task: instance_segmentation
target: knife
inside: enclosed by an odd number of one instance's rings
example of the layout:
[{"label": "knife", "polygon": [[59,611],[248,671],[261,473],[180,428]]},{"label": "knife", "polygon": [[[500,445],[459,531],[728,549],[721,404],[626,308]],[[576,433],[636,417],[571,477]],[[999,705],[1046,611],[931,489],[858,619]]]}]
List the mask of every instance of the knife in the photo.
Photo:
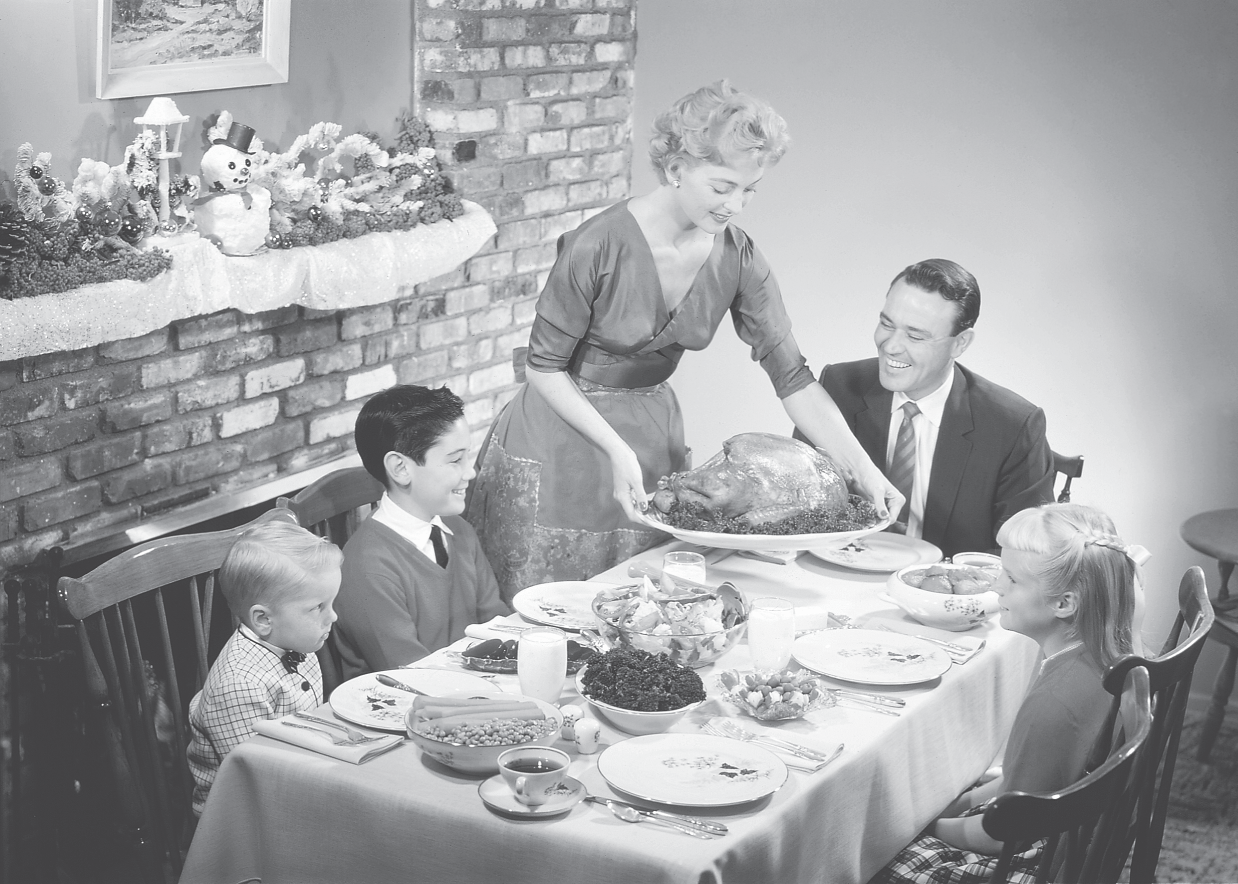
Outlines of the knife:
[{"label": "knife", "polygon": [[652,810],[613,798],[604,798],[603,800],[622,806],[631,808],[645,815],[680,823],[684,823],[718,835],[726,835],[729,831],[728,827],[723,824],[697,817],[679,814],[658,810]]}]

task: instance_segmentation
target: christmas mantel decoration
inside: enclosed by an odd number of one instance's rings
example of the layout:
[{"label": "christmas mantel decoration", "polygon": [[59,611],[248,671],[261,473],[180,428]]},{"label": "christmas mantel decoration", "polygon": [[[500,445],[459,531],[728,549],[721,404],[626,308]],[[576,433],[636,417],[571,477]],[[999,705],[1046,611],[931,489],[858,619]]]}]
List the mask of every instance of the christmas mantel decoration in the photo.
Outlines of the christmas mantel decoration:
[{"label": "christmas mantel decoration", "polygon": [[227,255],[253,255],[264,248],[270,224],[271,195],[267,188],[250,180],[260,159],[254,155],[261,151],[262,144],[251,127],[233,121],[230,113],[224,110],[208,134],[212,142],[201,161],[201,192],[194,204],[193,215],[200,234],[209,239]]}]

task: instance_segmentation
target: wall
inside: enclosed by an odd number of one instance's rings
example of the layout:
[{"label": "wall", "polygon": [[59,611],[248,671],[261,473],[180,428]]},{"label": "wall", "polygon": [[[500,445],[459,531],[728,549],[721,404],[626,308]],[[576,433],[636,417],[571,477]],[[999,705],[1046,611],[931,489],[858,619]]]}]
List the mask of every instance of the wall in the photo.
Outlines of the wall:
[{"label": "wall", "polygon": [[[681,94],[722,76],[770,101],[789,121],[794,146],[768,175],[739,223],[754,236],[778,273],[801,346],[813,367],[873,355],[872,332],[888,280],[912,261],[937,256],[953,258],[976,273],[985,299],[975,341],[963,362],[1046,408],[1053,447],[1088,458],[1074,498],[1111,511],[1125,537],[1151,548],[1149,631],[1158,643],[1176,606],[1175,591],[1184,568],[1201,563],[1213,584],[1216,566],[1181,543],[1177,526],[1191,514],[1238,501],[1238,307],[1232,277],[1232,247],[1238,236],[1238,180],[1233,173],[1233,147],[1238,141],[1238,5],[1228,3],[1090,2],[903,2],[682,0],[643,4],[635,128],[638,157],[653,116]],[[698,461],[734,432],[789,428],[765,378],[731,332],[723,328],[708,352],[686,355],[675,380]],[[1209,690],[1219,651],[1208,647],[1195,690]],[[638,161],[633,176],[634,194],[655,186],[653,175]],[[745,407],[713,409],[718,388]]]},{"label": "wall", "polygon": [[[418,286],[396,301],[360,310],[312,311],[294,307],[253,316],[236,310],[186,320],[139,338],[0,364],[0,569],[29,560],[41,547],[82,542],[93,535],[177,509],[211,494],[243,489],[349,451],[354,417],[367,396],[395,382],[447,384],[463,396],[474,433],[481,434],[514,387],[511,350],[525,343],[540,279],[552,263],[556,236],[627,193],[634,34],[632,0],[573,0],[548,6],[531,0],[438,0],[349,2],[347,16],[331,0],[298,0],[293,4],[290,82],[285,85],[173,96],[194,127],[223,108],[256,128],[270,149],[282,149],[320,119],[341,123],[346,133],[373,129],[390,143],[396,113],[411,105],[437,131],[440,160],[463,196],[487,207],[498,224],[498,236],[458,270]],[[71,179],[82,156],[117,163],[149,99],[93,100],[94,0],[11,0],[0,9],[0,79],[5,85],[0,113],[0,168],[11,168],[23,140],[52,153],[54,174]],[[195,172],[203,143],[185,147],[184,170]]]}]

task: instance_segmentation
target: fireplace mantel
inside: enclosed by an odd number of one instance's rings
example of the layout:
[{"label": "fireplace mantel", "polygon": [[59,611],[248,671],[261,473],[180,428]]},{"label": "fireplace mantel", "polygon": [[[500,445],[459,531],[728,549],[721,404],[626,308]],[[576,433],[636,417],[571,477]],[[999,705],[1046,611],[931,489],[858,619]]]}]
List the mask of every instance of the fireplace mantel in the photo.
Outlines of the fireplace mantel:
[{"label": "fireplace mantel", "polygon": [[231,309],[257,313],[295,304],[322,310],[355,308],[394,300],[409,293],[412,286],[453,270],[478,251],[497,230],[491,216],[477,204],[465,201],[465,213],[458,218],[397,232],[368,234],[319,246],[265,252],[251,257],[227,257],[195,233],[161,242],[173,256],[173,267],[147,283],[122,280],[0,303],[0,362],[48,353],[75,350],[146,334],[180,319]]}]

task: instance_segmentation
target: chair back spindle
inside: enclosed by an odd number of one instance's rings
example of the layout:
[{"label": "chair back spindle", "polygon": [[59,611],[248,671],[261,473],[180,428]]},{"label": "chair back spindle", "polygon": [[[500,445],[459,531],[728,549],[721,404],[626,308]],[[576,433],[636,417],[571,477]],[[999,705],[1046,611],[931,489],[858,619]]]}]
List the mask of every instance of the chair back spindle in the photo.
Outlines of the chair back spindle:
[{"label": "chair back spindle", "polygon": [[1065,476],[1065,481],[1057,497],[1057,503],[1071,503],[1071,484],[1073,480],[1080,477],[1082,472],[1084,459],[1082,455],[1070,456],[1060,454],[1055,451],[1051,451],[1054,470],[1056,474]]},{"label": "chair back spindle", "polygon": [[123,552],[80,578],[61,577],[58,587],[62,604],[77,624],[88,690],[98,713],[98,725],[107,746],[118,798],[118,826],[128,837],[138,859],[137,879],[152,884],[172,883],[178,878],[191,822],[192,779],[185,752],[191,736],[187,719],[189,700],[203,687],[213,655],[211,636],[217,586],[215,575],[236,537],[252,525],[271,520],[295,521],[289,511],[274,509],[236,529],[155,539]]}]

